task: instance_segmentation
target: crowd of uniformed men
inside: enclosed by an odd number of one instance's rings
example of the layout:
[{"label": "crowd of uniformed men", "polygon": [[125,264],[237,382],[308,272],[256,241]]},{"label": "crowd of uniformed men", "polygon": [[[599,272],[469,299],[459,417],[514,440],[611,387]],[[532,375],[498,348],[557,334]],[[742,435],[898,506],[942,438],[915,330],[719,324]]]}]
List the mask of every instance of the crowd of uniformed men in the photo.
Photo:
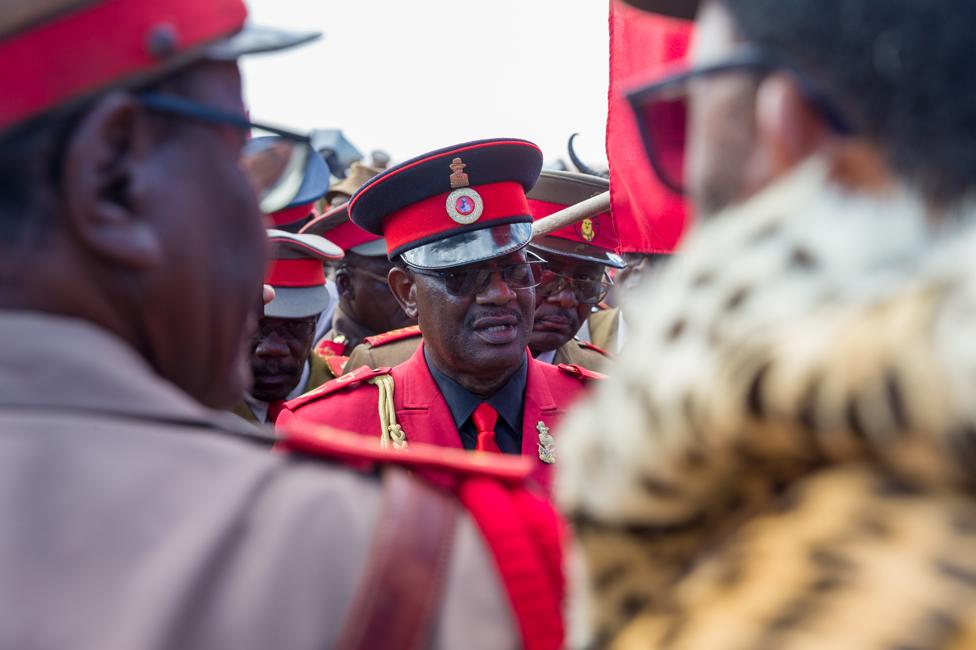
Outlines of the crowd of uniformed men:
[{"label": "crowd of uniformed men", "polygon": [[631,253],[603,208],[542,228],[608,190],[610,181],[594,174],[544,170],[538,146],[515,136],[447,145],[394,165],[330,170],[307,136],[253,121],[242,101],[238,57],[296,46],[317,37],[251,26],[242,0],[9,0],[0,11],[0,427],[0,647],[28,649],[357,648],[976,648],[976,354],[973,347],[976,156],[976,16],[968,0],[627,0],[638,8],[697,22],[689,59],[628,94],[646,150],[648,172],[693,202],[698,219],[674,255]]}]

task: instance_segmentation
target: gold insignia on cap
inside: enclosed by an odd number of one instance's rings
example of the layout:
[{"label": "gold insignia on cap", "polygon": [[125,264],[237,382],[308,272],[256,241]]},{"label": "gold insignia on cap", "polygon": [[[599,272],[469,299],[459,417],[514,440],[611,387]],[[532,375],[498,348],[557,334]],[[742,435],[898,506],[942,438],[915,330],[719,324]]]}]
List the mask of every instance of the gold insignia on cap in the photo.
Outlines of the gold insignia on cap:
[{"label": "gold insignia on cap", "polygon": [[594,240],[596,236],[596,230],[594,222],[591,218],[586,218],[581,222],[580,227],[581,235],[585,241],[590,242]]},{"label": "gold insignia on cap", "polygon": [[555,463],[554,445],[555,440],[551,435],[549,429],[542,420],[537,423],[538,439],[538,454],[540,461],[546,464],[551,464]]},{"label": "gold insignia on cap", "polygon": [[459,157],[454,158],[450,166],[452,173],[450,177],[451,188],[456,189],[469,186],[469,176],[462,171],[467,167],[461,158]]}]

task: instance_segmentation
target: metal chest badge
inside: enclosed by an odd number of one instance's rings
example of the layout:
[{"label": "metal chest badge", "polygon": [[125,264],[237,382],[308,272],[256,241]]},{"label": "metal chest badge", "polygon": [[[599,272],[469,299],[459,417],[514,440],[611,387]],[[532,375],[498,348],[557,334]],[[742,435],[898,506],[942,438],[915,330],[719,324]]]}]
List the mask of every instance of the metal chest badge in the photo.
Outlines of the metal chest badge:
[{"label": "metal chest badge", "polygon": [[462,171],[467,165],[459,158],[454,158],[450,166],[452,173],[450,177],[451,187],[454,191],[449,194],[446,200],[446,209],[451,219],[457,223],[464,225],[472,224],[478,220],[483,213],[484,207],[482,198],[478,192],[469,186],[468,175]]},{"label": "metal chest badge", "polygon": [[551,464],[555,463],[554,440],[550,433],[550,431],[543,421],[539,421],[537,425],[538,437],[538,454],[540,461],[547,464]]}]

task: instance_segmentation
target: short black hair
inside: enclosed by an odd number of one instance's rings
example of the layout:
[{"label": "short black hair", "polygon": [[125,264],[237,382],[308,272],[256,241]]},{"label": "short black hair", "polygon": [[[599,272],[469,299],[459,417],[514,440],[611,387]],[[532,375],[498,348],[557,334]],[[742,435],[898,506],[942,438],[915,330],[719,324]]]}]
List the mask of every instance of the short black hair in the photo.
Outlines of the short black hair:
[{"label": "short black hair", "polygon": [[969,197],[976,187],[976,5],[972,0],[718,0],[730,12],[742,38],[781,56],[805,74],[837,107],[856,132],[878,145],[895,171],[931,201],[948,206]]}]

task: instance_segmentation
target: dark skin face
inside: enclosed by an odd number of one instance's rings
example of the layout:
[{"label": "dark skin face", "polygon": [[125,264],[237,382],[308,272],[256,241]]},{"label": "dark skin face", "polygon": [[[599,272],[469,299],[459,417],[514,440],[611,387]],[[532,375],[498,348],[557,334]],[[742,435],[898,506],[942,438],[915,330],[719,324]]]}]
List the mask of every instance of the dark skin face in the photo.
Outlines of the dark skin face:
[{"label": "dark skin face", "polygon": [[[447,291],[441,279],[394,267],[389,274],[390,286],[407,315],[418,318],[429,360],[439,370],[452,378],[474,394],[488,396],[493,394],[521,367],[532,326],[535,298],[533,289],[514,290],[504,283],[499,273],[493,273],[487,287],[476,295],[456,296]],[[525,251],[520,251],[504,257],[474,265],[480,268],[505,266],[525,261]]]},{"label": "dark skin face", "polygon": [[[549,289],[555,282],[545,282],[536,289],[536,305],[534,323],[529,342],[529,347],[534,355],[559,348],[574,337],[591,311],[592,306],[578,302],[570,286],[564,287],[561,291],[553,292]],[[604,265],[545,252],[544,256],[547,261],[547,270],[572,278],[599,281],[604,277]]]},{"label": "dark skin face", "polygon": [[311,353],[317,316],[306,318],[293,319],[275,318],[263,318],[260,323],[258,333],[252,340],[251,359],[251,370],[253,374],[253,387],[250,394],[258,400],[268,402],[284,399],[299,383],[303,369]]},{"label": "dark skin face", "polygon": [[[18,307],[80,318],[110,331],[136,349],[159,374],[208,407],[226,408],[238,401],[249,383],[247,345],[260,303],[267,244],[262,219],[251,185],[237,165],[244,134],[234,128],[168,117],[148,111],[131,92],[113,91],[94,102],[67,139],[52,234],[35,257],[35,270],[14,288],[6,289],[0,299],[4,308]],[[206,64],[195,65],[157,89],[243,116],[240,79],[236,64]]]},{"label": "dark skin face", "polygon": [[343,260],[343,264],[336,276],[336,283],[339,294],[340,306],[347,315],[372,333],[380,333],[414,324],[414,320],[408,317],[391,291],[386,279],[393,265],[385,256],[368,257],[348,252]]}]

